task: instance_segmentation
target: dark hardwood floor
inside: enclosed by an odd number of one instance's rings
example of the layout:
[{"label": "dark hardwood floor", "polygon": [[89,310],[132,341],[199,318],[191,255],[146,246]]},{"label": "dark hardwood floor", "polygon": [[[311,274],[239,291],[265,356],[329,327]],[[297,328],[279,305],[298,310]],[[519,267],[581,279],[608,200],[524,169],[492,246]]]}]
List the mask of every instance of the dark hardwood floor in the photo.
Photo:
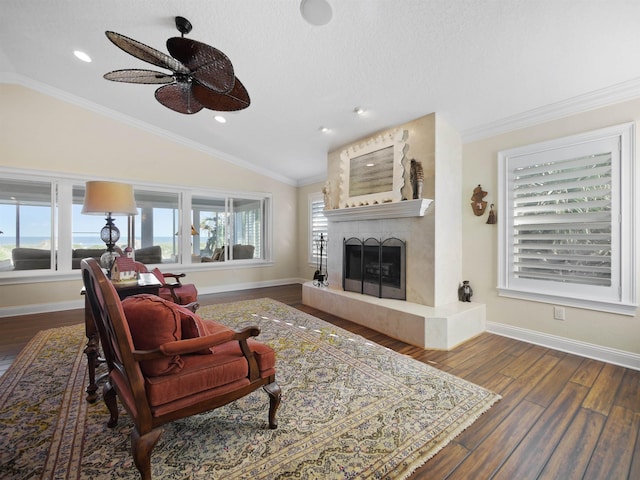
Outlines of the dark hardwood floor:
[{"label": "dark hardwood floor", "polygon": [[[502,399],[412,476],[412,480],[467,479],[573,479],[640,480],[640,372],[487,333],[483,334],[448,352],[427,350],[414,347],[348,321],[301,304],[301,285],[289,285],[202,296],[199,301],[204,305],[254,298],[269,297],[290,305],[408,356],[488,388],[502,395]],[[4,373],[17,354],[36,332],[43,329],[83,322],[83,310],[68,311],[0,319],[2,334],[0,341],[0,373]]]}]

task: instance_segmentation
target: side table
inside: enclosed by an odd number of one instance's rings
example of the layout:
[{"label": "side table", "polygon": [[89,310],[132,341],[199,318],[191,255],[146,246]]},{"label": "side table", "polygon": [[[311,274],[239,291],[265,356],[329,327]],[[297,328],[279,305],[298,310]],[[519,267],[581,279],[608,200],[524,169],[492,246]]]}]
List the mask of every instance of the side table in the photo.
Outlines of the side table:
[{"label": "side table", "polygon": [[[90,303],[83,287],[81,294],[85,296],[85,331],[87,338],[87,344],[84,352],[87,356],[89,383],[86,389],[87,396],[86,401],[93,403],[97,398],[97,384],[95,376],[96,367],[99,362],[99,345],[100,341],[96,324],[91,309]],[[133,284],[121,284],[113,283],[120,299],[121,300],[129,296],[143,293],[157,295],[162,284],[152,273],[140,273],[138,281]]]}]

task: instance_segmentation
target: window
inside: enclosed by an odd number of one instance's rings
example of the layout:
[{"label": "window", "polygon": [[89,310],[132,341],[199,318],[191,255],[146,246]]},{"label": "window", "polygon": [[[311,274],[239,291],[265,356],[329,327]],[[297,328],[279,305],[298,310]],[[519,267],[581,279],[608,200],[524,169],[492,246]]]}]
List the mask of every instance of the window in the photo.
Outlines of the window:
[{"label": "window", "polygon": [[[324,214],[324,210],[325,206],[324,201],[324,196],[320,193],[316,193],[309,196],[309,217],[310,221],[309,228],[309,263],[316,264],[319,262],[319,245],[320,235],[322,234],[325,240],[327,239],[328,231],[328,223],[327,218]],[[325,243],[323,254],[326,259],[326,244]]]},{"label": "window", "polygon": [[[179,255],[180,205],[180,194],[176,192],[159,191],[146,188],[135,188],[134,193],[138,214],[134,216],[134,230],[133,234],[135,250],[146,249],[155,246],[161,246],[161,263],[178,263]],[[124,246],[128,245],[125,238]],[[125,221],[121,225],[126,225],[126,216]],[[124,227],[120,226],[121,232]]]},{"label": "window", "polygon": [[[271,196],[263,194],[227,194],[208,191],[197,191],[171,186],[147,184],[133,186],[138,212],[131,221],[127,216],[114,216],[115,223],[121,233],[117,246],[124,249],[132,238],[137,258],[146,263],[171,263],[216,266],[211,263],[214,251],[225,252],[217,259],[229,261],[242,260],[246,263],[259,263],[271,260],[270,246]],[[40,276],[63,273],[76,273],[84,256],[99,256],[106,246],[100,239],[100,230],[106,223],[103,215],[85,215],[81,213],[85,192],[85,178],[60,177],[0,167],[0,280],[36,274]],[[183,225],[182,219],[191,218],[191,224]]]},{"label": "window", "polygon": [[52,202],[54,187],[51,182],[30,180],[17,178],[13,180],[3,178],[0,182],[0,271],[13,270],[49,269],[54,268],[55,260],[55,248],[52,227]]},{"label": "window", "polygon": [[241,259],[262,258],[262,219],[264,215],[263,210],[264,208],[262,200],[258,200],[241,198],[231,198],[232,238],[231,244],[235,246],[246,247],[250,248],[234,248],[228,252],[233,259]]},{"label": "window", "polygon": [[499,153],[499,205],[503,205],[499,225],[499,291],[501,295],[634,315],[636,304],[633,210],[633,124],[627,124],[571,137],[510,150]]},{"label": "window", "polygon": [[264,260],[268,259],[266,245],[268,234],[265,223],[269,203],[267,198],[227,197],[216,198],[199,196],[193,196],[192,220],[194,240],[193,261],[204,258],[208,261],[247,260]]},{"label": "window", "polygon": [[194,236],[194,245],[193,252],[194,258],[212,258],[216,253],[219,261],[222,252],[222,248],[228,243],[226,234],[228,221],[228,215],[224,196],[219,198],[200,196],[194,196],[192,200],[192,224],[195,230],[191,232]]}]

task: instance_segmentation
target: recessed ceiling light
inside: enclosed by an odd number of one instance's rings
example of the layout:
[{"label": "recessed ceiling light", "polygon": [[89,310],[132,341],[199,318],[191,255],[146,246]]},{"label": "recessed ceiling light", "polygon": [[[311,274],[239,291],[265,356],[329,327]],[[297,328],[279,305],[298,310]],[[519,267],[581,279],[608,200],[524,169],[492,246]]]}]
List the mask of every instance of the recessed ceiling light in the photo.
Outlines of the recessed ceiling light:
[{"label": "recessed ceiling light", "polygon": [[72,53],[79,59],[84,62],[90,63],[92,60],[90,56],[84,52],[77,50],[76,50]]},{"label": "recessed ceiling light", "polygon": [[330,131],[331,130],[327,127],[322,126],[318,129],[323,133],[329,133]]},{"label": "recessed ceiling light", "polygon": [[355,107],[354,109],[354,113],[361,116],[365,114],[366,112],[364,108],[360,107]]},{"label": "recessed ceiling light", "polygon": [[227,122],[226,118],[220,115],[216,115],[214,118],[217,122],[222,123],[224,123],[223,124]]}]

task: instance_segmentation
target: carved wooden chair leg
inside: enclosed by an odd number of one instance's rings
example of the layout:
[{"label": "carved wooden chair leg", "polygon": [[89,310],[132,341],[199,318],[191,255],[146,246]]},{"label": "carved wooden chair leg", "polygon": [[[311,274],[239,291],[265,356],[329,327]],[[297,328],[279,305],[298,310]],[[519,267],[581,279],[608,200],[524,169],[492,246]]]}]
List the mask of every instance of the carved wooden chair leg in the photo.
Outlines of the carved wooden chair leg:
[{"label": "carved wooden chair leg", "polygon": [[98,358],[98,345],[97,336],[95,335],[89,337],[86,348],[83,350],[87,357],[88,368],[89,384],[86,388],[87,396],[86,398],[88,402],[92,403],[96,401],[97,397],[97,391],[98,387],[95,378],[95,371]]},{"label": "carved wooden chair leg", "polygon": [[116,396],[117,398],[116,391],[108,380],[103,387],[103,399],[108,409],[110,414],[110,418],[107,424],[108,428],[113,428],[117,425],[118,419],[118,414],[119,416]]},{"label": "carved wooden chair leg", "polygon": [[157,428],[152,430],[144,435],[140,435],[136,427],[134,427],[131,433],[132,453],[136,467],[140,473],[142,480],[152,480],[151,471],[151,453],[163,432],[163,428]]},{"label": "carved wooden chair leg", "polygon": [[281,396],[281,388],[275,381],[269,384],[262,387],[266,391],[270,398],[269,419],[269,429],[276,429],[277,427],[276,413],[278,408],[280,404]]}]

